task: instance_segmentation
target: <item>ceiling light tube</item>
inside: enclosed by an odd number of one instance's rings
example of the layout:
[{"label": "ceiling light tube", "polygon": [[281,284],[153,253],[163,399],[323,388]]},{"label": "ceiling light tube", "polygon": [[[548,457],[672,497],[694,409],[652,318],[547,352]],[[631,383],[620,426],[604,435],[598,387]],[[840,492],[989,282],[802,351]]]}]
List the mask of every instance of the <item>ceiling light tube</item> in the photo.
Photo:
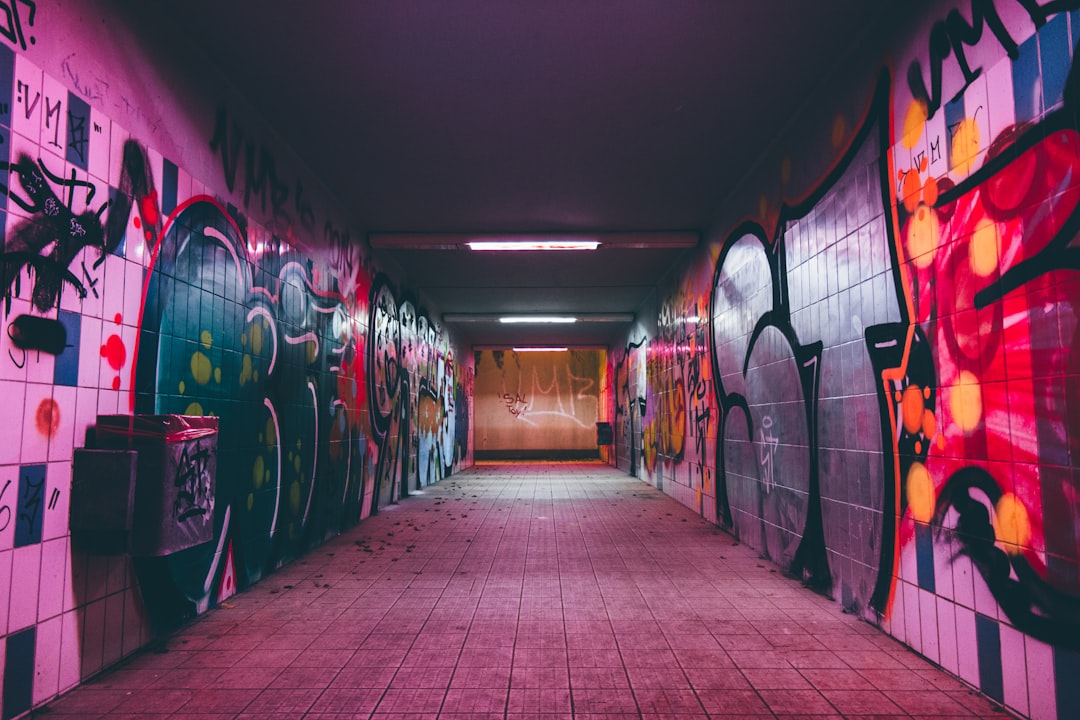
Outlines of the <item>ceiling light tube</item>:
[{"label": "ceiling light tube", "polygon": [[514,347],[513,351],[518,353],[533,352],[563,352],[567,351],[567,347]]},{"label": "ceiling light tube", "polygon": [[533,315],[515,315],[513,316],[504,316],[499,318],[499,322],[505,324],[567,324],[577,322],[577,318],[572,316],[555,316]]},{"label": "ceiling light tube", "polygon": [[561,250],[594,250],[600,245],[599,241],[593,240],[571,239],[549,239],[531,238],[533,239],[509,240],[474,240],[467,243],[468,247],[475,251],[538,251]]}]

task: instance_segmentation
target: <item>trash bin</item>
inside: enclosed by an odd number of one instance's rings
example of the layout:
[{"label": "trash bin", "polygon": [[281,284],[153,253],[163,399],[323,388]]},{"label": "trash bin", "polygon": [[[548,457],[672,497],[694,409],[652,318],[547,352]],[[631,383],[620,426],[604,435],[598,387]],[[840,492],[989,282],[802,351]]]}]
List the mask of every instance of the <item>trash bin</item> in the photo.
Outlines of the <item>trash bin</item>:
[{"label": "trash bin", "polygon": [[96,440],[98,448],[109,450],[135,450],[138,454],[129,550],[133,556],[163,556],[210,541],[213,537],[218,421],[216,417],[172,415],[103,415],[97,417]]},{"label": "trash bin", "polygon": [[611,423],[607,422],[596,422],[597,440],[598,447],[613,445],[613,429]]}]

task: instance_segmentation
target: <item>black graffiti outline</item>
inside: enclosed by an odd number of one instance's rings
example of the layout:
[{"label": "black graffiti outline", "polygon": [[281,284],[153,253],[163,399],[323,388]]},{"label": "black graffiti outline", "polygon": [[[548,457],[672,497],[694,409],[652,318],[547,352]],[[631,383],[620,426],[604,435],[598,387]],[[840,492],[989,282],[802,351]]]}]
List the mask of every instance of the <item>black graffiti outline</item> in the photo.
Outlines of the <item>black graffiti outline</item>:
[{"label": "black graffiti outline", "polygon": [[[0,0],[0,11],[6,18],[6,25],[0,25],[0,34],[7,38],[11,43],[18,44],[23,51],[27,50],[27,40],[23,28],[19,10],[19,3],[25,4],[29,9],[29,15],[27,19],[28,26],[33,28],[36,17],[36,0],[14,0],[10,2]],[[29,39],[30,44],[36,44],[36,38],[31,35]]]},{"label": "black graffiti outline", "polygon": [[[929,37],[930,90],[927,89],[920,59],[913,60],[908,68],[907,79],[909,88],[914,99],[925,104],[928,118],[933,118],[943,103],[943,67],[946,59],[953,54],[963,79],[963,84],[948,102],[953,102],[960,98],[975,80],[981,76],[982,67],[970,68],[965,48],[977,46],[987,27],[1011,60],[1015,61],[1019,56],[1019,47],[1007,29],[998,12],[994,0],[971,0],[971,23],[956,8],[949,11],[944,20],[939,20],[932,26]],[[1016,0],[1028,14],[1037,29],[1043,26],[1054,15],[1080,8],[1080,0],[1052,0],[1041,6],[1037,0]]]},{"label": "black graffiti outline", "polygon": [[[0,523],[0,532],[6,530],[10,523],[12,512],[10,507],[8,504],[0,505],[0,515],[3,519],[3,523]],[[9,478],[5,483],[2,489],[0,489],[0,500],[2,500],[8,489],[11,486],[12,482]]]},{"label": "black graffiti outline", "polygon": [[[742,238],[751,238],[761,245],[768,262],[772,292],[771,308],[758,319],[750,338],[742,367],[744,378],[749,369],[749,362],[755,343],[770,327],[784,336],[794,357],[802,390],[810,457],[806,522],[790,568],[786,570],[801,575],[803,582],[823,592],[833,585],[826,550],[821,502],[817,412],[823,346],[820,340],[805,345],[800,341],[790,319],[785,229],[787,222],[807,215],[841,179],[873,132],[878,140],[881,203],[886,212],[886,244],[890,252],[894,289],[900,299],[904,293],[892,214],[889,120],[892,80],[888,68],[880,72],[867,114],[844,154],[807,197],[793,207],[782,203],[776,223],[775,238],[771,243],[763,226],[750,220],[739,225],[727,235],[715,266],[709,301],[709,336],[716,397],[720,411],[717,439],[717,517],[729,528],[734,522],[728,494],[726,471],[726,429],[738,410],[744,420],[748,439],[756,436],[747,397],[725,390],[715,340],[716,289],[729,252]],[[876,378],[881,378],[883,372],[900,366],[876,351],[873,339],[885,335],[899,346],[910,323],[905,304],[900,302],[901,322],[868,327],[865,332],[867,349]],[[882,614],[888,601],[896,558],[892,542],[881,542],[877,580],[869,605]],[[895,537],[896,527],[895,508],[897,482],[892,463],[886,462],[882,511],[882,537]],[[892,411],[883,383],[877,389],[881,418],[889,418]],[[887,452],[894,445],[887,422],[882,422],[882,447]]]}]

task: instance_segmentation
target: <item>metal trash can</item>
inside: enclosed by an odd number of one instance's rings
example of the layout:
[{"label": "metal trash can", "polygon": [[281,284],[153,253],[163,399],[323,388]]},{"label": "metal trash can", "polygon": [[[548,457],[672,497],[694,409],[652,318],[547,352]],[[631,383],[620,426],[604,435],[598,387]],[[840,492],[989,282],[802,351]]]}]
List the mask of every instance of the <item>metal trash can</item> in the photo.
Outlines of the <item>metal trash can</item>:
[{"label": "metal trash can", "polygon": [[218,417],[172,415],[103,415],[97,417],[96,442],[98,448],[112,450],[135,450],[138,454],[129,550],[133,556],[163,556],[213,540],[213,516],[215,497]]}]

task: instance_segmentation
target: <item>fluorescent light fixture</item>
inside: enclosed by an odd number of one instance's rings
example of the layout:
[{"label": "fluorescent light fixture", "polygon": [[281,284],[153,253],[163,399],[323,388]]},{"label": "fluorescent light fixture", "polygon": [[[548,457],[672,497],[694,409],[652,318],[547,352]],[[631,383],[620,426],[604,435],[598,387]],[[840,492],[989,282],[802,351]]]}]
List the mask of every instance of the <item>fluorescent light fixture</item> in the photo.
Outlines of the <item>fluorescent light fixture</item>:
[{"label": "fluorescent light fixture", "polygon": [[479,313],[444,313],[442,316],[443,322],[453,324],[499,323],[504,324],[544,324],[595,323],[629,323],[635,320],[635,313],[576,313],[571,315],[511,314]]},{"label": "fluorescent light fixture", "polygon": [[571,232],[533,233],[374,233],[368,235],[369,246],[375,250],[463,250],[467,247],[476,250],[565,250],[598,248],[602,250],[625,249],[673,249],[695,247],[699,241],[699,233],[690,231],[604,232],[569,231]]},{"label": "fluorescent light fixture", "polygon": [[512,351],[521,353],[530,352],[563,352],[567,351],[567,347],[514,347]]},{"label": "fluorescent light fixture", "polygon": [[526,238],[518,240],[474,240],[466,243],[471,250],[478,251],[538,251],[561,250],[594,250],[600,245],[599,241],[593,240],[571,239],[557,239]]},{"label": "fluorescent light fixture", "polygon": [[572,316],[554,316],[532,315],[515,315],[513,316],[504,316],[499,318],[499,322],[505,324],[568,324],[577,322],[577,318]]}]

